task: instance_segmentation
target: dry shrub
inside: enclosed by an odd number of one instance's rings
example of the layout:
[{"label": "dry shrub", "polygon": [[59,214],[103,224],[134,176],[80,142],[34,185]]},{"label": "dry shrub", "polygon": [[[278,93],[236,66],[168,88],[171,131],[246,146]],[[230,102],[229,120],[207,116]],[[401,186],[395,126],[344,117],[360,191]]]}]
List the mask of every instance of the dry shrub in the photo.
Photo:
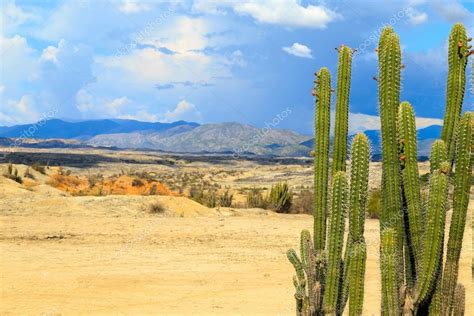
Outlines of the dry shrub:
[{"label": "dry shrub", "polygon": [[150,205],[148,209],[150,213],[155,214],[163,214],[166,210],[165,206],[162,203],[158,202],[154,202],[154,203]]},{"label": "dry shrub", "polygon": [[290,209],[290,213],[297,214],[312,214],[313,212],[313,192],[309,190],[303,190],[294,198],[293,203]]}]

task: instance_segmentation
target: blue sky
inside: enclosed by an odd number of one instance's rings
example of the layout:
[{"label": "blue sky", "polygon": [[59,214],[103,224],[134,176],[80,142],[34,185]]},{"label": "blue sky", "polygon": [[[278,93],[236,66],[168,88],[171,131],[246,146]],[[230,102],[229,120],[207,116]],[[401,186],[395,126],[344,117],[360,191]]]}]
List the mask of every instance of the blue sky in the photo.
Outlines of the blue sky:
[{"label": "blue sky", "polygon": [[[334,48],[344,43],[359,50],[353,61],[350,107],[350,132],[378,128],[377,83],[371,78],[378,73],[375,47],[382,24],[390,23],[400,35],[403,53],[403,63],[401,99],[411,101],[417,113],[419,127],[440,123],[444,112],[447,65],[446,41],[452,24],[460,20],[465,24],[470,36],[474,36],[474,2],[406,0],[396,1],[298,1],[294,0],[254,1],[135,1],[131,0],[21,1],[2,1],[2,28],[0,34],[1,73],[0,82],[0,126],[34,122],[44,117],[70,119],[126,118],[167,122],[182,120],[210,123],[234,121],[263,127],[287,109],[291,109],[291,114],[279,121],[278,128],[285,128],[308,134],[313,132],[314,99],[311,94],[315,71],[325,65],[332,71],[334,88],[336,80],[337,54]],[[467,86],[464,109],[473,108],[472,80]],[[467,70],[470,79],[471,61]]]}]

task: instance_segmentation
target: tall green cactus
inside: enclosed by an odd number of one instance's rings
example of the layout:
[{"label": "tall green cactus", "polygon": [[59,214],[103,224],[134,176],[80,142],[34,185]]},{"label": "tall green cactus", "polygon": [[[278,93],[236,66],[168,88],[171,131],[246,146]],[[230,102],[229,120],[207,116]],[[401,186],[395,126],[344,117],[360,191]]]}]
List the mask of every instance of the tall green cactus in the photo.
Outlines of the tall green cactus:
[{"label": "tall green cactus", "polygon": [[[299,258],[294,250],[290,249],[287,253],[288,258],[295,268],[296,274],[294,280],[297,315],[305,315],[342,314],[349,297],[349,311],[351,315],[360,314],[363,308],[363,298],[366,249],[363,235],[364,231],[364,217],[366,208],[370,152],[368,138],[363,134],[357,134],[352,141],[351,160],[351,184],[350,189],[345,173],[346,159],[348,108],[348,98],[350,83],[350,59],[353,51],[344,46],[340,50],[340,64],[338,78],[338,104],[336,108],[336,127],[335,132],[337,145],[333,153],[339,158],[333,160],[330,199],[328,236],[326,241],[326,219],[329,177],[328,178],[330,111],[330,75],[327,69],[323,68],[317,73],[316,88],[313,93],[316,97],[314,180],[314,245],[308,231],[302,231],[300,245],[301,253]],[[345,246],[346,252],[343,261],[341,256],[344,245],[345,217],[349,212],[349,232]]]},{"label": "tall green cactus", "polygon": [[338,49],[339,53],[339,59],[337,83],[336,98],[336,116],[335,120],[333,153],[332,170],[332,175],[339,171],[346,171],[347,142],[348,126],[348,113],[349,97],[351,73],[352,53],[352,49],[344,45],[343,45]]},{"label": "tall green cactus", "polygon": [[419,305],[426,300],[434,287],[443,249],[444,232],[448,194],[448,179],[446,174],[440,171],[443,166],[435,171],[430,180],[430,185],[428,209],[426,227],[427,227],[423,242],[425,246],[421,257],[420,268],[416,285],[414,300],[415,304]]},{"label": "tall green cactus", "polygon": [[[470,54],[464,27],[456,23],[451,33],[449,47],[449,66],[447,103],[442,138],[433,143],[430,159],[430,180],[428,202],[422,200],[417,161],[415,115],[409,102],[396,103],[399,93],[399,63],[400,59],[398,39],[391,28],[385,29],[382,33],[379,44],[379,98],[381,122],[382,148],[382,197],[383,209],[381,221],[382,314],[393,315],[424,315],[429,311],[430,315],[452,315],[455,305],[458,267],[470,190],[472,137],[473,121],[471,113],[466,113],[460,120],[465,81],[465,64]],[[445,239],[445,226],[449,186],[448,178],[453,165],[455,170],[454,179],[453,213],[447,246],[446,263],[443,262],[443,251]],[[388,248],[394,241],[397,245],[396,250]],[[413,255],[414,265],[408,259]],[[398,119],[394,117],[394,113],[398,113]],[[401,173],[402,182],[398,181]],[[393,273],[396,268],[398,276]],[[398,136],[398,144],[394,139]]]},{"label": "tall green cactus", "polygon": [[441,138],[445,141],[448,153],[448,161],[452,164],[454,155],[456,139],[455,133],[461,112],[464,95],[465,83],[466,83],[465,72],[469,52],[467,46],[467,37],[465,27],[460,23],[458,23],[453,26],[449,38],[448,64],[449,63],[447,83],[446,107]]},{"label": "tall green cactus", "polygon": [[[394,227],[397,232],[397,241],[398,249],[402,254],[403,244],[402,231],[403,233],[402,218],[401,180],[400,173],[399,154],[397,128],[397,123],[400,89],[401,50],[398,36],[390,28],[385,28],[382,33],[380,40],[378,49],[379,59],[379,109],[381,120],[382,152],[382,204],[384,211],[381,217],[381,223],[382,229],[389,227]],[[404,266],[401,262],[399,266]]]},{"label": "tall green cactus", "polygon": [[406,238],[411,241],[413,247],[408,247],[409,255],[413,255],[416,267],[418,264],[420,255],[422,248],[422,242],[424,222],[421,197],[418,167],[418,159],[416,141],[416,128],[414,112],[409,102],[401,102],[399,109],[398,117],[399,131],[400,157],[400,164],[402,169],[402,173],[404,196],[406,200],[408,214],[409,234],[411,235]]},{"label": "tall green cactus", "polygon": [[321,68],[317,74],[316,85],[316,93],[315,142],[315,152],[314,167],[315,171],[314,184],[314,247],[316,251],[323,250],[325,245],[326,231],[326,217],[328,197],[328,184],[329,150],[330,116],[331,88],[331,78],[328,68]]}]

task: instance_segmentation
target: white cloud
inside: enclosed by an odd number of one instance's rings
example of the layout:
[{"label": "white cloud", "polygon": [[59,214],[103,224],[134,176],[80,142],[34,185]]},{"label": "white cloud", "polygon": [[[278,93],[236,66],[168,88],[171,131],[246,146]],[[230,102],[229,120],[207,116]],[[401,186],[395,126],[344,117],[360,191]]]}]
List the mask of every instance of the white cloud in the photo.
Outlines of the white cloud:
[{"label": "white cloud", "polygon": [[407,9],[407,15],[409,23],[413,25],[418,25],[424,23],[428,20],[428,16],[426,12],[420,12],[415,9],[410,7],[410,8]]},{"label": "white cloud", "polygon": [[436,11],[446,20],[451,23],[465,21],[469,20],[473,18],[473,14],[467,10],[464,6],[456,1],[434,1],[433,5]]},{"label": "white cloud", "polygon": [[106,103],[106,107],[114,111],[116,111],[122,107],[123,106],[129,103],[130,101],[127,97],[123,96],[124,97],[117,98],[113,100],[110,102]]},{"label": "white cloud", "polygon": [[33,97],[30,95],[24,95],[18,100],[12,100],[10,99],[5,102],[5,106],[1,108],[0,113],[0,124],[6,124],[6,125],[27,123],[39,120],[40,115],[34,108],[35,103]]},{"label": "white cloud", "polygon": [[154,122],[158,121],[158,115],[147,112],[149,111],[143,110],[141,110],[134,114],[126,114],[118,116],[118,118],[123,119],[128,119],[141,121],[150,122]]},{"label": "white cloud", "polygon": [[53,64],[58,64],[59,62],[58,58],[58,54],[63,47],[65,42],[62,38],[59,42],[57,47],[53,46],[49,46],[43,50],[41,57],[41,61],[49,61],[55,63]]},{"label": "white cloud", "polygon": [[193,6],[193,10],[208,13],[223,13],[219,8],[229,7],[238,14],[243,15],[248,15],[252,17],[257,21],[261,23],[274,24],[289,27],[295,27],[316,28],[325,29],[330,22],[341,18],[341,16],[335,12],[322,5],[309,5],[305,6],[301,5],[299,1],[295,0],[261,0],[259,1],[199,1]]},{"label": "white cloud", "polygon": [[283,47],[282,49],[289,54],[299,57],[308,58],[312,58],[311,49],[304,45],[296,42],[291,46],[289,47]]},{"label": "white cloud", "polygon": [[2,20],[2,28],[4,27],[8,29],[14,29],[20,25],[26,22],[33,20],[37,20],[37,16],[31,13],[24,10],[19,6],[16,5],[15,1],[7,1],[7,3],[3,3],[1,12]]},{"label": "white cloud", "polygon": [[35,56],[37,52],[28,45],[26,38],[16,35],[10,38],[3,36],[0,32],[0,56],[2,61],[0,83],[9,87],[18,87],[21,82],[28,78],[37,71],[37,57]]},{"label": "white cloud", "polygon": [[177,105],[174,110],[168,111],[164,114],[164,118],[163,122],[172,122],[180,120],[196,121],[200,121],[201,117],[201,113],[197,109],[195,105],[185,100],[181,100]]},{"label": "white cloud", "polygon": [[119,8],[120,11],[127,14],[136,13],[150,10],[150,6],[144,3],[137,0],[123,0]]}]

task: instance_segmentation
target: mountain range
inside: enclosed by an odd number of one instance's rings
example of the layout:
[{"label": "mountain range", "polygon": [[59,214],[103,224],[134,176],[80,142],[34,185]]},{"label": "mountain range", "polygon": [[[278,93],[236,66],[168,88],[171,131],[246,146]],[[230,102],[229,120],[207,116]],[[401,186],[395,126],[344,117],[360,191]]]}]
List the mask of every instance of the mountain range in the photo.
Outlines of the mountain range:
[{"label": "mountain range", "polygon": [[[228,123],[208,124],[201,125],[193,122],[179,121],[171,123],[152,122],[142,122],[134,120],[115,119],[91,120],[76,122],[70,122],[58,119],[53,119],[32,124],[20,125],[6,127],[0,126],[1,145],[8,143],[6,139],[23,138],[31,138],[36,139],[36,147],[48,146],[70,147],[85,146],[123,148],[134,149],[148,149],[177,152],[197,153],[195,152],[269,155],[284,156],[307,156],[314,145],[314,139],[310,136],[299,134],[293,131],[281,129],[262,129],[249,125],[232,122]],[[418,152],[420,156],[428,156],[432,142],[440,136],[441,126],[433,125],[418,130]],[[364,133],[370,138],[373,155],[378,155],[380,151],[380,130],[368,130]],[[31,140],[24,144],[32,147]],[[61,141],[56,139],[63,139],[69,141]]]}]

